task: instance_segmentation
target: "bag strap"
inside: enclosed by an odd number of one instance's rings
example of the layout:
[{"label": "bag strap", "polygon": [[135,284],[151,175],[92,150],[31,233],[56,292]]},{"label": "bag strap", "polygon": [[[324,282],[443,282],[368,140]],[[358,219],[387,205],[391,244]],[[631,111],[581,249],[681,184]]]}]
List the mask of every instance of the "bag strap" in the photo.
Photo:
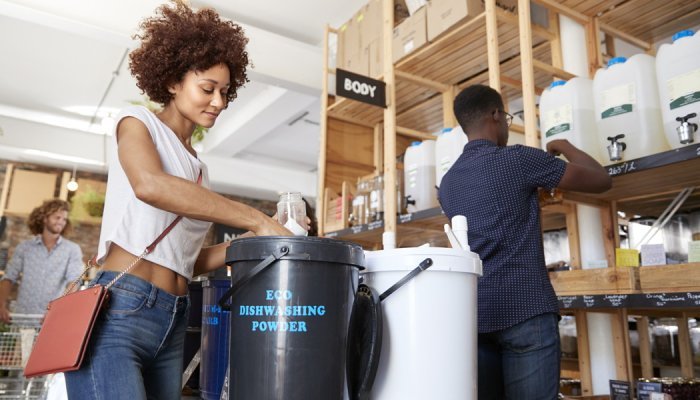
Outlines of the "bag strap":
[{"label": "bag strap", "polygon": [[[126,268],[122,271],[111,281],[104,287],[107,289],[111,288],[122,276],[126,274],[135,267],[137,263],[154,250],[159,242],[182,220],[182,216],[178,215],[165,229],[151,244],[147,246],[143,252]],[[97,267],[96,260],[97,255],[94,255],[88,262],[82,273],[71,284],[64,292],[63,295],[64,296],[72,291],[78,283],[92,267]],[[202,178],[202,170],[200,169],[196,183],[201,186]]]}]

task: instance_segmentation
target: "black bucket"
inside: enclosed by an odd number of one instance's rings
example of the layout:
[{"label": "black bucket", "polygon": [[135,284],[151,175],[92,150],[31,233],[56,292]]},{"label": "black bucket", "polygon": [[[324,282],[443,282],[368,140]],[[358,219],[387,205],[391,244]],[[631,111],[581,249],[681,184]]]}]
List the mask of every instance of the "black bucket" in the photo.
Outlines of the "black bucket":
[{"label": "black bucket", "polygon": [[[353,243],[323,238],[291,237],[261,237],[235,240],[227,250],[226,263],[232,267],[231,314],[229,400],[342,400],[344,396],[348,331],[354,301],[358,287],[359,272],[364,262],[363,248]],[[375,376],[365,371],[375,370],[378,362],[377,334],[382,324],[376,319],[372,322],[359,324],[368,334],[353,335],[372,339],[373,347],[360,357],[366,362],[359,366],[357,360],[350,362],[361,374]],[[219,304],[229,300],[224,295]],[[360,398],[352,393],[350,398]]]}]

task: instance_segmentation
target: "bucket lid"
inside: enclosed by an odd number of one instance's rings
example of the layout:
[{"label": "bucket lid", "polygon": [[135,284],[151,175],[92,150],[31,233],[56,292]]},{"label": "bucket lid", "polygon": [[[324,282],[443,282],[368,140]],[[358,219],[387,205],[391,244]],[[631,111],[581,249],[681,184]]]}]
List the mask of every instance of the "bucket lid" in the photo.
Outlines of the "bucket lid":
[{"label": "bucket lid", "polygon": [[552,82],[550,86],[550,89],[555,87],[562,86],[566,84],[566,81],[562,80],[558,80],[553,82]]},{"label": "bucket lid", "polygon": [[364,284],[360,284],[354,301],[348,334],[346,369],[348,390],[351,400],[368,400],[377,373],[382,345],[383,331],[383,316],[379,296],[375,290]]},{"label": "bucket lid", "polygon": [[285,259],[324,262],[350,265],[362,269],[364,264],[364,253],[360,245],[350,242],[334,239],[314,237],[270,236],[236,239],[227,247],[225,263],[229,265],[236,262],[247,261],[261,261],[283,247],[287,247],[289,251]]},{"label": "bucket lid", "polygon": [[411,142],[410,146],[413,147],[420,146],[422,142],[420,141],[414,141],[412,142]]},{"label": "bucket lid", "polygon": [[672,36],[672,41],[674,42],[679,39],[685,37],[690,37],[694,35],[694,34],[693,30],[683,30],[676,33]]},{"label": "bucket lid", "polygon": [[451,248],[429,247],[417,247],[413,248],[403,248],[375,251],[369,251],[365,252],[365,263],[366,269],[363,273],[384,272],[411,271],[425,259],[430,257],[433,261],[433,265],[425,273],[440,271],[470,273],[478,275],[482,275],[482,263],[477,254],[472,252]]},{"label": "bucket lid", "polygon": [[627,60],[627,58],[625,57],[615,57],[608,61],[607,67],[617,64],[625,63]]}]

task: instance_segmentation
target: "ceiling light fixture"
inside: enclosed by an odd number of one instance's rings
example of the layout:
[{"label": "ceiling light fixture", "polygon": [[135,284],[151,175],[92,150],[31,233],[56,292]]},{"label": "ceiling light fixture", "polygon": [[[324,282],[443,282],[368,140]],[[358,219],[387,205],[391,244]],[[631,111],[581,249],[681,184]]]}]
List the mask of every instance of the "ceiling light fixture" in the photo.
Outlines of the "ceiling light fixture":
[{"label": "ceiling light fixture", "polygon": [[75,192],[77,190],[79,186],[76,180],[76,175],[77,165],[74,165],[73,169],[73,173],[71,179],[66,185],[67,190],[71,192]]}]

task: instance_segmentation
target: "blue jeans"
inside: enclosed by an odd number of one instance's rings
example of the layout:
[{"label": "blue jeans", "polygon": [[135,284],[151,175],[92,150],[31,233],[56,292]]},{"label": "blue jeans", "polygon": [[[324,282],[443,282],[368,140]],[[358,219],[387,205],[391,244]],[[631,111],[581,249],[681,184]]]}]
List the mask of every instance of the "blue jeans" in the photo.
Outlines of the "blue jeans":
[{"label": "blue jeans", "polygon": [[560,340],[558,330],[558,314],[546,313],[529,319],[518,324],[500,331],[478,335],[478,400],[552,400],[557,399],[559,391],[560,363]]},{"label": "blue jeans", "polygon": [[[188,318],[189,296],[175,296],[160,289],[148,282],[132,275],[126,274],[112,286],[108,305],[96,322],[86,355],[80,370],[66,373],[66,385],[70,400],[113,400],[117,399],[132,400],[159,399],[170,400],[180,399],[185,334]],[[111,271],[100,271],[93,282],[105,285],[118,274]]]}]

